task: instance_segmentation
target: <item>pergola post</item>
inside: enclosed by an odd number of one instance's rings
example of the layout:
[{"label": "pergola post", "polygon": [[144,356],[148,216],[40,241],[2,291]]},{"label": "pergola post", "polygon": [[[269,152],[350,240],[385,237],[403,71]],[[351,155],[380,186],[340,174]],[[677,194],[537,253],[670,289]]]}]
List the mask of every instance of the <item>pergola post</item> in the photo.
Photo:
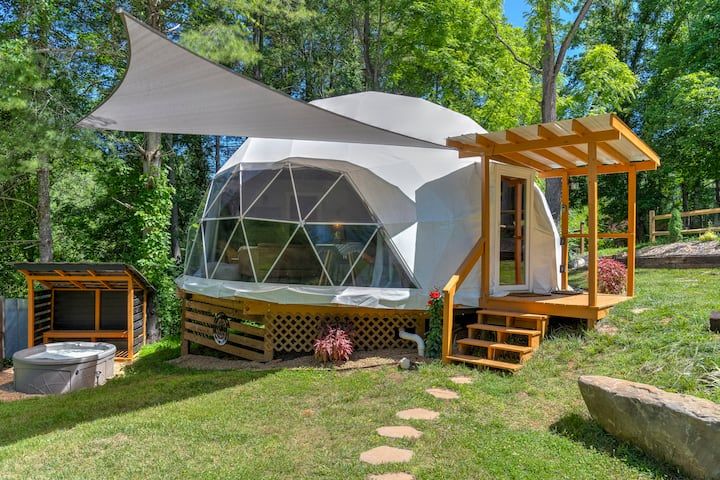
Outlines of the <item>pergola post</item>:
[{"label": "pergola post", "polygon": [[561,225],[562,259],[561,288],[566,291],[569,287],[568,279],[569,261],[569,240],[568,236],[569,224],[569,176],[566,171],[561,177],[562,183]]},{"label": "pergola post", "polygon": [[26,276],[28,291],[28,309],[27,326],[28,338],[27,340],[28,348],[32,348],[34,345],[34,327],[35,307],[34,282],[30,276]]},{"label": "pergola post", "polygon": [[636,231],[636,171],[632,167],[628,172],[628,231],[627,246],[628,250],[627,255],[627,275],[626,294],[631,297],[634,296],[635,285]]},{"label": "pergola post", "polygon": [[597,282],[598,264],[598,196],[597,183],[598,179],[597,162],[597,146],[596,142],[588,142],[588,175],[587,179],[588,189],[588,228],[589,226],[588,238],[588,306],[593,307],[598,306],[598,286]]},{"label": "pergola post", "polygon": [[490,177],[490,157],[484,154],[482,157],[483,172],[482,199],[482,236],[486,241],[484,253],[481,259],[481,305],[484,305],[489,296],[490,288],[490,247]]}]

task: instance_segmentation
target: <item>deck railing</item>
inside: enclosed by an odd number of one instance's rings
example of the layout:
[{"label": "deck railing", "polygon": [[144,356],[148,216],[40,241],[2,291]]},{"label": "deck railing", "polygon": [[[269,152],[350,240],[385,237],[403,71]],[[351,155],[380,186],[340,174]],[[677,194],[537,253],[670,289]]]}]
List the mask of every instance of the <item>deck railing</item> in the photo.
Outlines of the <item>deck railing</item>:
[{"label": "deck railing", "polygon": [[485,253],[486,242],[484,237],[481,237],[473,247],[459,267],[449,280],[443,289],[444,298],[443,311],[442,362],[448,362],[448,357],[452,352],[452,335],[454,319],[454,298],[457,291],[480,259]]},{"label": "deck railing", "polygon": [[[650,210],[649,215],[649,231],[650,241],[654,242],[658,236],[666,236],[670,234],[668,230],[660,231],[656,230],[656,222],[659,220],[670,220],[673,215],[669,214],[656,215],[655,210]],[[684,218],[698,216],[720,215],[720,208],[711,208],[709,209],[705,209],[683,212],[680,213],[681,217]],[[711,226],[713,227],[683,229],[681,233],[697,234],[702,233],[708,230],[716,231],[720,231],[720,226]]]}]

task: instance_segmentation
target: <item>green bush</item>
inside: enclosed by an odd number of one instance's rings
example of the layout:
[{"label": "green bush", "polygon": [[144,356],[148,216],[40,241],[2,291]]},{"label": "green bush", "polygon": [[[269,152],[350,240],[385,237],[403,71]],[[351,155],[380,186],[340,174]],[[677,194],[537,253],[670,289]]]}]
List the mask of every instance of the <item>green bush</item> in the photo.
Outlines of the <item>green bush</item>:
[{"label": "green bush", "polygon": [[712,230],[712,226],[713,226],[712,222],[708,222],[708,230],[699,236],[699,241],[704,242],[709,242],[718,240],[718,235]]},{"label": "green bush", "polygon": [[679,209],[674,208],[671,213],[671,217],[668,225],[669,237],[672,242],[677,242],[682,240],[683,238],[682,232],[683,228],[682,218]]}]

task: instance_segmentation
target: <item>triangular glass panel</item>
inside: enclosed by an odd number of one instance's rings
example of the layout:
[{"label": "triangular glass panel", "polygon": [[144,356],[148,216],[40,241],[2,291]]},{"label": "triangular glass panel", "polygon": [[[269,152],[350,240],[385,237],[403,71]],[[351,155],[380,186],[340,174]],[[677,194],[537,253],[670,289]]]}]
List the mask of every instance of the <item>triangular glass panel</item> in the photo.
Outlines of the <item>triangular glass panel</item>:
[{"label": "triangular glass panel", "polygon": [[234,281],[255,281],[250,261],[249,253],[245,240],[240,220],[230,219],[232,220],[213,220],[205,222],[206,264],[209,278]]},{"label": "triangular glass panel", "polygon": [[188,238],[188,243],[186,247],[187,257],[186,255],[185,275],[203,278],[206,277],[202,242],[201,237],[201,232],[197,225],[191,227]]},{"label": "triangular glass panel", "polygon": [[324,272],[304,230],[300,228],[293,237],[291,241],[275,265],[265,281],[269,283],[315,285],[319,285],[324,276]]},{"label": "triangular glass panel", "polygon": [[352,185],[347,179],[343,177],[335,185],[330,191],[327,196],[323,199],[306,219],[307,222],[342,223],[375,223],[373,217],[362,198],[357,193]]},{"label": "triangular glass panel", "polygon": [[241,175],[242,181],[242,208],[245,213],[249,209],[258,196],[268,185],[279,172],[279,169],[266,169],[264,170],[243,170]]},{"label": "triangular glass panel", "polygon": [[385,288],[417,288],[390,245],[385,233],[381,229],[373,238],[368,246],[362,253],[351,273],[343,285]]},{"label": "triangular glass panel", "polygon": [[330,278],[323,276],[320,285],[331,285],[341,285],[343,281],[372,236],[377,227],[373,225],[349,225],[327,224],[306,224],[305,228]]},{"label": "triangular glass panel", "polygon": [[221,191],[215,195],[214,201],[209,204],[204,216],[206,218],[240,217],[240,170],[235,170],[229,176]]},{"label": "triangular glass panel", "polygon": [[290,238],[299,226],[296,224],[256,220],[244,219],[243,222],[247,238],[247,243],[255,270],[257,281],[262,282],[267,273],[275,262]]},{"label": "triangular glass panel", "polygon": [[268,188],[262,193],[259,196],[253,205],[246,212],[244,216],[261,219],[271,219],[291,221],[299,221],[297,206],[289,169],[285,168],[270,184]]},{"label": "triangular glass panel", "polygon": [[317,205],[320,200],[328,191],[335,181],[339,178],[340,174],[336,172],[307,167],[298,167],[292,166],[292,172],[296,193],[301,215],[304,218]]},{"label": "triangular glass panel", "polygon": [[218,195],[222,190],[224,188],[232,173],[233,172],[228,171],[217,175],[213,178],[212,182],[208,191],[207,201],[205,205],[205,212],[207,212],[213,205]]}]

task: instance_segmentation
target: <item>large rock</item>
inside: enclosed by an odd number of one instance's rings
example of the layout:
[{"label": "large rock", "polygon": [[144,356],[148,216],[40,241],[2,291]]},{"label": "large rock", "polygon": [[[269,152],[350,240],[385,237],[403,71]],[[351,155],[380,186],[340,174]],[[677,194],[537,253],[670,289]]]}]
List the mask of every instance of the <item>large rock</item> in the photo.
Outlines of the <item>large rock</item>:
[{"label": "large rock", "polygon": [[703,479],[720,479],[720,404],[686,395],[669,393],[649,385],[600,376],[582,376],[579,380],[580,390],[591,415],[605,430],[617,437],[640,447],[650,455],[675,465],[692,477]]}]

